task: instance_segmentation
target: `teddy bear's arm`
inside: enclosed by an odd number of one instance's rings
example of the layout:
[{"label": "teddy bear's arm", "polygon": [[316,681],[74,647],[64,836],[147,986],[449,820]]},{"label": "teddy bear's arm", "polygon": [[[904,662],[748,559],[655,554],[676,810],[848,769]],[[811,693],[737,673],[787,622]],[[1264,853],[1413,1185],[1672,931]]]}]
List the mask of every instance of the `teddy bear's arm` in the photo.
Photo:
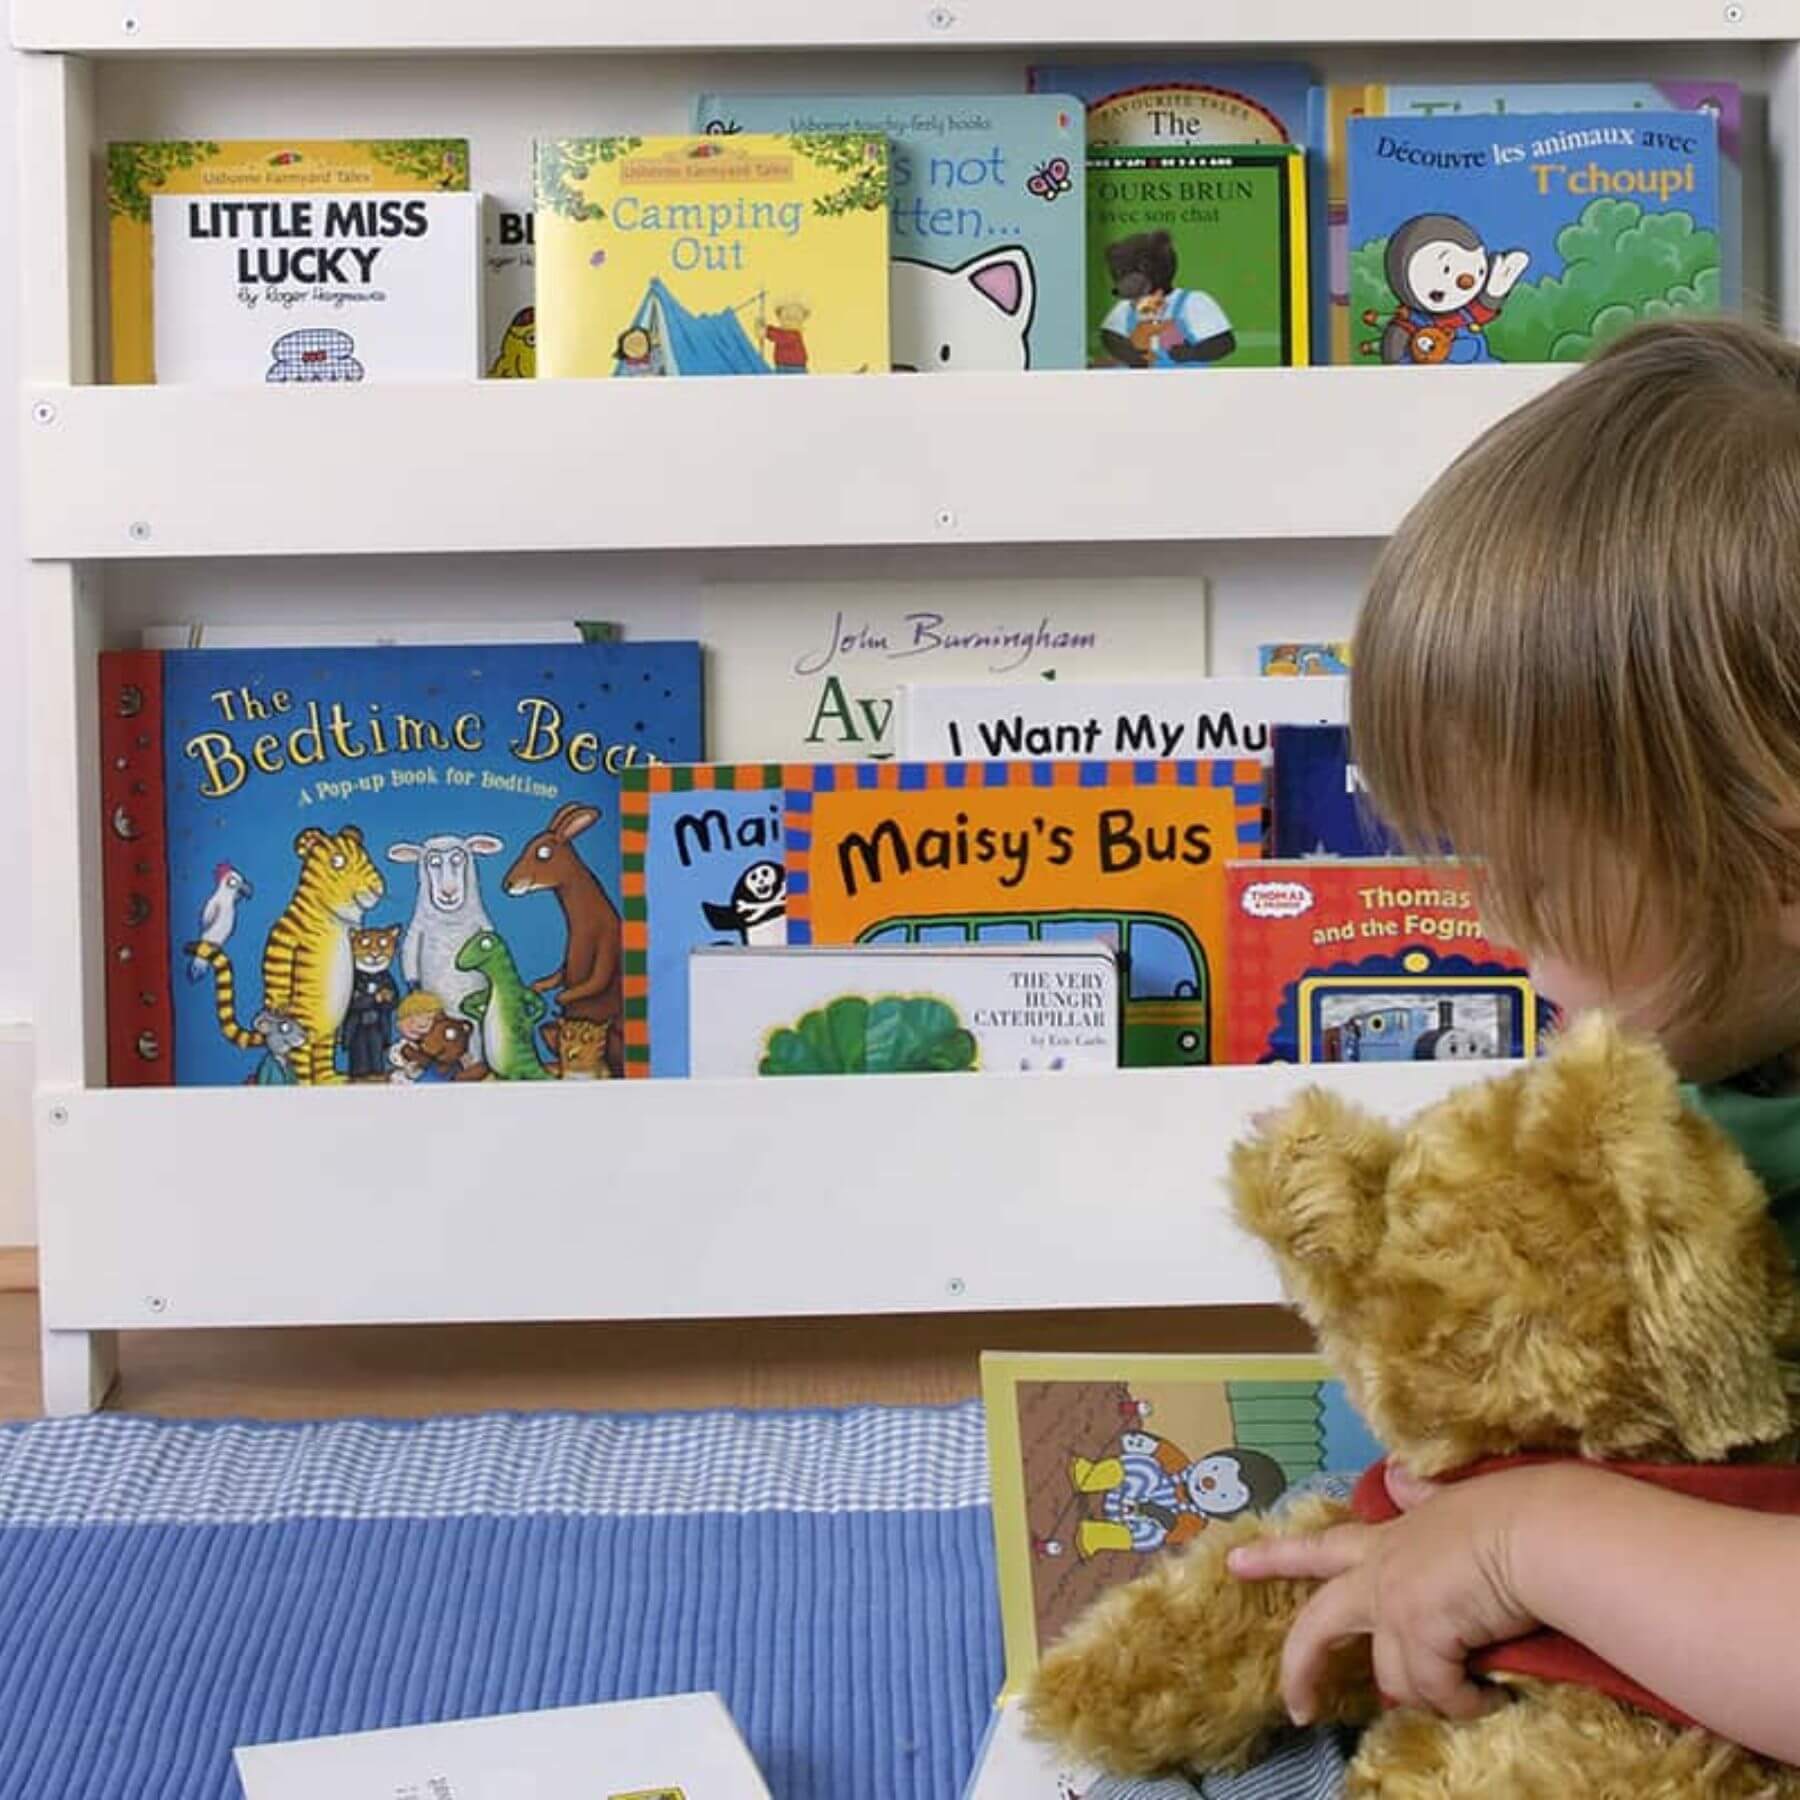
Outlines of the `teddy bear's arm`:
[{"label": "teddy bear's arm", "polygon": [[[1111,1773],[1137,1776],[1173,1768],[1241,1767],[1286,1717],[1279,1692],[1280,1657],[1289,1627],[1318,1584],[1294,1581],[1240,1582],[1225,1569],[1228,1551],[1261,1537],[1321,1531],[1350,1517],[1343,1504],[1321,1498],[1299,1501],[1276,1519],[1249,1515],[1226,1523],[1213,1522],[1186,1554],[1161,1559],[1148,1573],[1103,1595],[1044,1657],[1024,1699],[1033,1730],[1069,1754]],[[1359,1639],[1335,1656],[1320,1696],[1321,1721],[1364,1724],[1378,1710],[1365,1639]]]}]

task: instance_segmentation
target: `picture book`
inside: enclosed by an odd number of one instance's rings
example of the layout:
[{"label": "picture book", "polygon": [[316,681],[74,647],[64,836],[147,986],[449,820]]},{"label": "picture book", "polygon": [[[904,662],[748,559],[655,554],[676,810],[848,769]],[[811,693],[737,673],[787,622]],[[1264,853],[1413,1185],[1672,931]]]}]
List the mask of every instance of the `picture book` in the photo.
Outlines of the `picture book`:
[{"label": "picture book", "polygon": [[1233,1063],[1390,1062],[1533,1056],[1539,1047],[1540,1011],[1523,959],[1489,940],[1483,929],[1468,872],[1455,865],[1388,860],[1239,862],[1229,870],[1228,964],[1233,996],[1226,1037],[1227,1059]]},{"label": "picture book", "polygon": [[1083,367],[1085,333],[1082,283],[1085,205],[1083,108],[1068,95],[793,97],[730,94],[702,96],[695,118],[701,131],[873,134],[888,140],[891,162],[890,247],[891,356],[895,369],[922,373]]},{"label": "picture book", "polygon": [[744,134],[673,137],[558,138],[539,142],[536,151],[537,366],[544,376],[796,375],[883,371],[890,366],[888,315],[889,161],[886,139],[865,134]]},{"label": "picture book", "polygon": [[1244,1512],[1264,1511],[1302,1490],[1340,1492],[1382,1453],[1321,1360],[1296,1355],[1250,1359],[1202,1355],[986,1355],[982,1357],[1008,1696],[1018,1693],[1044,1652],[1101,1593],[1143,1572],[1152,1558],[1173,1552]]},{"label": "picture book", "polygon": [[[191,369],[217,333],[232,344],[254,324],[266,360],[249,378],[261,381],[275,368],[314,370],[313,379],[345,379],[349,363],[370,361],[337,341],[291,347],[278,359],[273,314],[295,329],[311,328],[289,313],[334,313],[322,328],[357,340],[365,315],[400,316],[432,343],[440,329],[421,293],[433,275],[447,282],[445,309],[460,315],[474,278],[472,247],[467,276],[447,242],[455,233],[439,218],[420,233],[413,211],[368,204],[373,197],[467,193],[470,153],[466,139],[436,139],[117,142],[107,148],[106,190],[109,231],[112,380],[120,384],[194,378],[158,361],[163,345]],[[409,299],[373,301],[395,268],[405,268]],[[195,320],[164,322],[159,315],[166,280],[170,304],[201,306]],[[471,368],[478,351],[445,339]],[[328,300],[295,301],[295,294],[327,294]],[[388,373],[378,361],[368,365],[376,379]],[[432,255],[421,255],[420,236],[431,241]],[[327,352],[317,363],[305,359],[314,348]]]},{"label": "picture book", "polygon": [[1100,1780],[1099,1772],[1066,1756],[1031,1734],[1023,1707],[1016,1697],[1002,1694],[991,1713],[960,1800],[1082,1800]]},{"label": "picture book", "polygon": [[1270,761],[1270,855],[1286,858],[1325,856],[1355,857],[1391,855],[1399,848],[1371,809],[1352,753],[1348,728],[1343,724],[1278,724],[1273,728]]},{"label": "picture book", "polygon": [[926,941],[908,946],[704,948],[691,952],[689,972],[690,1073],[697,1077],[729,1077],[919,1073],[1001,1074],[1113,1070],[1119,1065],[1119,959],[1115,950],[1099,942],[939,944]]},{"label": "picture book", "polygon": [[702,745],[701,657],[695,643],[571,643],[105,652],[100,656],[109,1065],[113,1085],[285,1085],[602,1076],[622,1071],[618,813],[619,772],[649,759],[691,761]]},{"label": "picture book", "polygon": [[1086,104],[1088,144],[1167,147],[1307,144],[1313,76],[1311,70],[1299,64],[1245,62],[1190,65],[1153,63],[1037,66],[1027,72],[1031,92],[1071,95]]},{"label": "picture book", "polygon": [[1262,847],[1262,770],[1254,759],[817,764],[784,794],[787,941],[802,944],[1021,943],[1101,940],[1119,953],[1126,971],[1122,1062],[1128,1066],[1182,1066],[1215,1061],[1230,1001],[1223,959],[1224,869],[1230,857],[1259,855]]},{"label": "picture book", "polygon": [[1258,647],[1259,672],[1265,677],[1324,676],[1341,677],[1349,674],[1351,663],[1351,647],[1349,641],[1294,642],[1263,644]]},{"label": "picture book", "polygon": [[1346,126],[1353,359],[1414,364],[1576,361],[1642,318],[1716,311],[1720,303],[1719,190],[1715,115],[1703,110],[1683,113],[1578,112],[1350,119]]},{"label": "picture book", "polygon": [[[1530,114],[1564,112],[1708,111],[1718,119],[1721,303],[1729,311],[1739,307],[1742,291],[1742,94],[1736,82],[1630,81],[1409,84],[1401,83],[1335,84],[1327,90],[1325,136],[1330,306],[1329,359],[1339,365],[1350,362],[1349,247],[1347,204],[1347,121],[1358,116],[1402,119],[1470,114]],[[1326,271],[1315,270],[1315,283],[1326,281]]]},{"label": "picture book", "polygon": [[536,374],[535,271],[535,216],[530,202],[517,196],[501,197],[490,195],[485,199],[483,252],[485,343],[482,368],[490,379],[529,379]]},{"label": "picture book", "polygon": [[552,1793],[601,1800],[769,1800],[769,1791],[721,1697],[708,1693],[623,1701],[375,1730],[315,1739],[241,1747],[233,1753],[246,1800],[412,1800],[519,1800]]},{"label": "picture book", "polygon": [[906,682],[973,681],[1017,683],[1125,678],[1153,668],[1175,679],[1207,672],[1208,604],[1205,583],[1197,578],[1126,577],[1107,580],[992,577],[718,582],[702,590],[700,631],[710,658],[708,745],[714,758],[730,762],[844,760],[893,757],[899,744],[896,714],[900,686]]},{"label": "picture book", "polygon": [[475,629],[467,622],[364,617],[351,621],[270,624],[196,621],[146,626],[139,634],[139,647],[149,649],[331,647],[530,642],[615,642],[623,633],[614,622],[570,619],[485,621]]},{"label": "picture book", "polygon": [[1309,362],[1308,263],[1305,159],[1295,146],[1151,147],[1100,144],[1089,149],[1088,268],[1089,362],[1108,369],[1190,370],[1214,366],[1291,366]]},{"label": "picture book", "polygon": [[907,686],[901,699],[902,753],[910,759],[948,758],[1258,756],[1267,762],[1272,724],[1294,721],[1342,723],[1348,694],[1343,681],[1309,682],[1304,688],[1254,677],[1212,678],[1183,682],[1057,682],[1032,685],[942,684]]}]

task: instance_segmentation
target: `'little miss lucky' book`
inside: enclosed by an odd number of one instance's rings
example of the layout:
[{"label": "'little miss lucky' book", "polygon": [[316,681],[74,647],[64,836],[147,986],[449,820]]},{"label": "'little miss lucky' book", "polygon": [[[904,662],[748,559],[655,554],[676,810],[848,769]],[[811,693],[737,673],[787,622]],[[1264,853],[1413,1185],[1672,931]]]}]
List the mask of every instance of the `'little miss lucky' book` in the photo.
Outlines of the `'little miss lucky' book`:
[{"label": "'little miss lucky' book", "polygon": [[1069,95],[806,97],[721,95],[701,97],[696,120],[703,131],[729,134],[744,131],[833,132],[881,135],[888,139],[892,164],[891,251],[892,360],[897,369],[923,373],[1082,367],[1085,330],[1082,281],[1085,197],[1083,108]]},{"label": "'little miss lucky' book", "polygon": [[1426,365],[1496,361],[1578,361],[1641,319],[1717,311],[1721,295],[1717,127],[1711,112],[1446,115],[1414,119],[1352,118],[1347,126],[1352,338],[1358,359]]},{"label": "'little miss lucky' book", "polygon": [[106,652],[101,659],[105,926],[110,1078],[114,1085],[268,1085],[604,1076],[622,1070],[617,794],[622,770],[652,759],[691,761],[702,742],[699,645],[601,642],[449,646]]},{"label": "'little miss lucky' book", "polygon": [[[475,277],[458,250],[419,256],[418,238],[452,234],[442,220],[419,227],[417,213],[368,204],[373,196],[465,194],[469,186],[469,149],[465,139],[157,141],[111,143],[107,155],[111,312],[111,375],[120,384],[210,377],[203,358],[212,336],[237,337],[254,321],[262,363],[248,379],[347,379],[350,364],[366,361],[355,348],[357,322],[396,264],[407,263],[406,288],[393,308],[407,329],[432,338],[448,310],[459,328],[479,329],[465,307]],[[293,344],[277,357],[270,313],[291,314],[299,304],[284,296],[303,290],[332,292],[343,301],[320,329],[351,337],[352,343]],[[174,254],[193,267],[178,279],[162,266]],[[472,369],[477,350],[456,339],[458,355]],[[314,328],[313,318],[287,317],[291,330]],[[242,321],[220,320],[233,307],[250,316]],[[170,306],[184,309],[183,318],[164,319]],[[301,376],[267,374],[275,368],[300,370]],[[309,361],[307,349],[324,349],[328,354]],[[240,287],[257,303],[237,299]]]},{"label": "'little miss lucky' book", "polygon": [[888,369],[889,148],[880,136],[809,133],[551,139],[536,149],[537,371],[542,375],[635,377],[869,372]]},{"label": "'little miss lucky' book", "polygon": [[1089,150],[1089,349],[1092,366],[1119,369],[1190,370],[1221,364],[1232,366],[1304,365],[1309,359],[1308,262],[1304,157],[1295,147],[1158,148],[1100,145]]},{"label": "'little miss lucky' book", "polygon": [[1230,1007],[1223,963],[1226,863],[1261,850],[1263,782],[1256,760],[822,764],[804,769],[785,795],[786,930],[789,943],[890,945],[1098,940],[1118,952],[1129,977],[1123,1003],[1123,1063],[1128,1066],[1181,1066],[1213,1061]]}]

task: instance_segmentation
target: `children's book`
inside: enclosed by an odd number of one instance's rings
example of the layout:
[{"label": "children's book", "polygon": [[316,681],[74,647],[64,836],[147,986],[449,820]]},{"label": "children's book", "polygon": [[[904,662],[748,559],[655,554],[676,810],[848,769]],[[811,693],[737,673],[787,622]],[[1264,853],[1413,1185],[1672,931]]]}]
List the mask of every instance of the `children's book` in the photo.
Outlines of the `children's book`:
[{"label": "children's book", "polygon": [[535,271],[535,217],[530,203],[522,198],[489,196],[485,199],[483,248],[485,339],[483,366],[489,379],[529,379],[536,374]]},{"label": "children's book", "polygon": [[[1117,1067],[1119,1048],[1119,957],[1104,943],[922,943],[891,947],[712,947],[693,950],[688,971],[690,1071],[696,1078],[907,1073],[1020,1073],[1111,1070]],[[736,932],[736,907],[718,907],[710,916],[728,932]]]},{"label": "children's book", "polygon": [[579,1706],[370,1731],[316,1739],[237,1748],[233,1757],[248,1800],[455,1800],[522,1800],[555,1794],[594,1800],[769,1800],[769,1791],[721,1698],[709,1693]]},{"label": "children's book", "polygon": [[1262,644],[1258,648],[1259,671],[1265,677],[1323,676],[1332,677],[1348,676],[1351,664],[1351,647],[1349,641],[1321,641]]},{"label": "children's book", "polygon": [[896,712],[900,687],[906,682],[971,681],[1017,683],[1128,678],[1152,668],[1175,679],[1207,673],[1208,591],[1198,578],[1054,579],[987,577],[966,579],[719,582],[702,591],[701,633],[710,657],[708,744],[715,759],[741,762],[893,757],[899,743]]},{"label": "children's book", "polygon": [[1184,682],[1058,682],[1033,685],[941,684],[907,686],[901,701],[902,754],[911,759],[972,758],[1255,756],[1268,760],[1272,726],[1292,721],[1342,723],[1348,693],[1344,681],[1309,682],[1304,688],[1253,677],[1213,678]]},{"label": "children's book", "polygon": [[652,759],[690,761],[702,742],[701,651],[694,643],[571,643],[105,652],[100,657],[109,1072],[113,1085],[288,1085],[603,1076],[622,1069],[618,811],[619,772]]},{"label": "children's book", "polygon": [[890,146],[891,352],[895,369],[922,373],[1083,367],[1085,333],[1083,278],[1085,196],[1083,108],[1070,95],[794,97],[730,94],[702,96],[695,119],[701,131],[871,134],[885,137]]},{"label": "children's book", "polygon": [[[1742,288],[1742,94],[1736,82],[1642,80],[1551,83],[1335,84],[1327,90],[1325,136],[1330,306],[1329,359],[1339,365],[1352,361],[1347,198],[1347,121],[1352,117],[1422,118],[1471,114],[1512,115],[1574,111],[1619,112],[1708,111],[1718,119],[1721,301],[1728,311],[1740,305]],[[1326,282],[1326,270],[1314,269],[1315,284]]]},{"label": "children's book", "polygon": [[1721,301],[1717,124],[1711,112],[1584,112],[1350,119],[1346,125],[1353,359],[1424,365],[1506,362],[1575,362],[1640,319],[1717,311]]},{"label": "children's book", "polygon": [[1103,942],[1119,953],[1126,975],[1122,1062],[1128,1066],[1184,1066],[1214,1061],[1230,1002],[1223,964],[1224,867],[1230,857],[1259,855],[1262,843],[1262,770],[1254,759],[819,764],[806,768],[785,795],[786,927],[790,944],[850,944]]},{"label": "children's book", "polygon": [[[410,375],[468,373],[478,357],[477,268],[467,201],[418,207],[420,197],[468,193],[470,155],[466,139],[118,142],[107,149],[112,379],[120,384],[178,380],[342,380]],[[302,330],[321,332],[320,338],[286,341]]]},{"label": "children's book", "polygon": [[1387,1062],[1529,1057],[1538,1049],[1541,1011],[1522,958],[1485,935],[1468,872],[1451,863],[1427,864],[1396,859],[1270,861],[1231,867],[1228,960],[1234,998],[1226,1035],[1229,1062]]},{"label": "children's book", "polygon": [[266,624],[239,622],[224,623],[197,621],[146,626],[138,635],[141,649],[333,647],[530,642],[614,642],[623,635],[617,623],[593,620],[553,620],[509,619],[472,628],[467,622],[360,618],[354,621]]},{"label": "children's book", "polygon": [[1074,95],[1088,108],[1087,134],[1090,145],[1184,146],[1307,145],[1313,75],[1310,69],[1298,64],[1248,62],[1192,65],[1157,63],[1035,66],[1027,72],[1031,92]]},{"label": "children's book", "polygon": [[1089,149],[1088,257],[1089,361],[1094,368],[1190,370],[1215,366],[1300,366],[1309,362],[1308,261],[1305,158],[1295,146],[1137,146],[1101,143]]},{"label": "children's book", "polygon": [[541,140],[536,149],[536,237],[539,370],[545,376],[793,375],[882,371],[890,366],[888,317],[889,153],[884,137],[843,133],[759,134]]},{"label": "children's book", "polygon": [[1270,788],[1270,855],[1285,858],[1328,856],[1366,857],[1394,854],[1399,847],[1370,807],[1351,749],[1348,727],[1342,724],[1277,723],[1272,730]]}]

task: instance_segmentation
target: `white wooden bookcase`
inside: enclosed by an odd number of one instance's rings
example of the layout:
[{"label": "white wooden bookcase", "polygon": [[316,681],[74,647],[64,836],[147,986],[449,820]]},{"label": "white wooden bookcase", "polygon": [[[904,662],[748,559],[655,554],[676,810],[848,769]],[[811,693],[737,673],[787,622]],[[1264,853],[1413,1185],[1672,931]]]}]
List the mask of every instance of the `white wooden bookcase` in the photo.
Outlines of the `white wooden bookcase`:
[{"label": "white wooden bookcase", "polygon": [[[478,187],[521,192],[534,132],[683,129],[692,92],[722,85],[1009,91],[1044,53],[1301,55],[1329,79],[1682,75],[1737,78],[1748,90],[1745,281],[1793,330],[1800,317],[1800,0],[1522,0],[1460,9],[1414,0],[1217,0],[1153,17],[1081,0],[26,0],[13,3],[23,82],[25,392],[19,397],[30,574],[38,1141],[47,1408],[65,1413],[101,1402],[119,1328],[840,1313],[1228,1303],[1276,1298],[1272,1274],[1218,1204],[1225,1148],[1245,1118],[1321,1073],[1257,1069],[1042,1080],[660,1084],[294,1093],[105,1089],[94,654],[152,619],[344,618],[366,609],[464,620],[586,611],[674,635],[694,629],[696,583],[731,576],[1196,573],[1213,586],[1215,669],[1246,673],[1258,638],[1334,635],[1348,627],[1374,546],[1449,457],[1555,376],[1543,369],[1218,371],[1203,381],[1113,381],[1079,374],[756,382],[505,384],[329,391],[114,389],[96,385],[97,152],[113,136],[469,135]],[[1454,1077],[1430,1068],[1325,1073],[1376,1107],[1410,1109]]]}]

